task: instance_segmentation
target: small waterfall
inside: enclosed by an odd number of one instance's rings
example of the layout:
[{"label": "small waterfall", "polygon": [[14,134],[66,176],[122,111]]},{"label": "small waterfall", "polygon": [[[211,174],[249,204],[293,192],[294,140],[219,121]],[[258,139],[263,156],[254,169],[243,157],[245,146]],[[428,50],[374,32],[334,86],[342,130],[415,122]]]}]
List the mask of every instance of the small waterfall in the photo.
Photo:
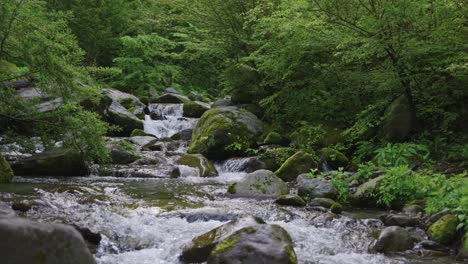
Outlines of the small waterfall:
[{"label": "small waterfall", "polygon": [[163,120],[152,120],[150,116],[148,115],[145,116],[144,127],[145,132],[156,136],[159,138],[171,137],[173,135],[183,130],[193,128],[198,120],[199,119],[193,118],[187,118],[183,117],[183,104],[150,104],[149,109],[151,113],[154,113]]},{"label": "small waterfall", "polygon": [[234,159],[230,159],[220,162],[216,163],[215,165],[217,169],[220,173],[225,173],[240,172],[244,170],[248,162],[250,162],[250,158],[232,158]]}]

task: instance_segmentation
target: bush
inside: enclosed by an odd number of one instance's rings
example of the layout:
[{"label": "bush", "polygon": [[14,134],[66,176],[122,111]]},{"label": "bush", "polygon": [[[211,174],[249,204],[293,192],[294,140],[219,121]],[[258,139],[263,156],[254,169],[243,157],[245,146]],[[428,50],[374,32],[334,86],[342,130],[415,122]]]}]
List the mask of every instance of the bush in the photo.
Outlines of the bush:
[{"label": "bush", "polygon": [[427,161],[430,153],[427,146],[418,144],[409,143],[389,144],[384,147],[375,150],[376,156],[374,157],[374,161],[377,165],[387,167],[401,166],[406,165],[410,165],[417,162]]}]

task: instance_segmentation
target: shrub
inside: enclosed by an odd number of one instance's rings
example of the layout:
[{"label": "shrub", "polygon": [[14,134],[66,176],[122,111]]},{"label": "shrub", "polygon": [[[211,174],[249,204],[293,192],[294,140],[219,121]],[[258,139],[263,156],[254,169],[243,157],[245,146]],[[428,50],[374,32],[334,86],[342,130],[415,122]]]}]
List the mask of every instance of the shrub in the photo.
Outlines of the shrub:
[{"label": "shrub", "polygon": [[430,153],[427,146],[418,144],[409,143],[389,144],[384,147],[375,150],[376,156],[374,157],[374,161],[377,165],[381,166],[390,167],[397,166],[410,165],[411,163],[420,162],[428,160]]}]

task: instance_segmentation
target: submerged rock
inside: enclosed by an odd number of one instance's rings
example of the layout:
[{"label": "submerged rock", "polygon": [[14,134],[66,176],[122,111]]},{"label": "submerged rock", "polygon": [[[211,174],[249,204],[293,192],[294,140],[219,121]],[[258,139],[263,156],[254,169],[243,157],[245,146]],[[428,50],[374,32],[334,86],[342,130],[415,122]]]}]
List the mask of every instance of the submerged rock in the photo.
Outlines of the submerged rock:
[{"label": "submerged rock", "polygon": [[451,214],[449,214],[442,217],[429,227],[428,234],[430,239],[435,241],[444,245],[449,245],[455,241],[456,235],[457,230],[458,220],[456,216]]},{"label": "submerged rock", "polygon": [[242,155],[245,150],[256,145],[256,139],[263,131],[263,124],[256,116],[249,112],[241,110],[235,107],[218,107],[205,112],[198,122],[193,132],[192,142],[189,147],[189,153],[197,153],[205,155],[207,158],[220,160],[235,156]]},{"label": "submerged rock", "polygon": [[332,183],[325,179],[321,178],[311,178],[306,174],[302,174],[297,177],[298,194],[302,197],[309,199],[318,197],[335,199],[338,193],[336,189],[332,184]]},{"label": "submerged rock", "polygon": [[297,264],[297,258],[294,251],[292,239],[285,229],[277,225],[255,225],[253,226],[245,227],[220,241],[212,251],[207,262],[209,264],[235,264],[239,263],[248,264],[266,263],[271,264]]},{"label": "submerged rock", "polygon": [[288,189],[287,185],[272,172],[267,170],[259,170],[245,176],[245,177],[238,182],[231,184],[228,188],[228,192],[234,196],[241,197],[250,197],[267,198],[272,197],[277,198],[288,193]]},{"label": "submerged rock", "polygon": [[0,239],[0,248],[2,263],[9,264],[30,263],[53,264],[69,263],[70,264],[94,264],[95,260],[88,249],[81,235],[73,227],[57,224],[50,224],[35,222],[15,217],[0,219],[0,237],[9,239]]},{"label": "submerged rock", "polygon": [[310,154],[303,151],[299,151],[292,156],[287,159],[275,173],[278,177],[287,182],[296,180],[297,177],[301,174],[309,172],[311,168],[317,167],[314,157]]},{"label": "submerged rock", "polygon": [[383,229],[379,237],[371,250],[371,251],[382,252],[382,253],[399,251],[403,251],[413,248],[414,242],[409,232],[405,229],[401,227],[397,226],[390,226]]},{"label": "submerged rock", "polygon": [[1,154],[0,157],[0,184],[3,183],[8,183],[12,181],[14,175],[10,165]]},{"label": "submerged rock", "polygon": [[36,175],[57,176],[83,176],[88,174],[88,170],[79,153],[70,149],[53,149],[55,150],[50,150],[25,158],[20,159],[17,163],[12,164],[12,168],[16,175],[26,176],[31,175],[38,176]]},{"label": "submerged rock", "polygon": [[210,177],[218,175],[218,173],[216,169],[213,165],[207,158],[200,154],[194,154],[190,155],[188,154],[186,155],[182,155],[178,160],[178,164],[179,164],[187,166],[198,169],[200,178],[201,177]]},{"label": "submerged rock", "polygon": [[184,263],[198,263],[205,262],[213,249],[218,243],[236,231],[247,226],[252,226],[262,224],[264,224],[264,221],[258,218],[255,218],[251,216],[247,216],[245,217],[239,218],[231,221],[212,230],[204,234],[194,238],[191,242],[183,247],[182,253],[179,257],[180,261]]}]

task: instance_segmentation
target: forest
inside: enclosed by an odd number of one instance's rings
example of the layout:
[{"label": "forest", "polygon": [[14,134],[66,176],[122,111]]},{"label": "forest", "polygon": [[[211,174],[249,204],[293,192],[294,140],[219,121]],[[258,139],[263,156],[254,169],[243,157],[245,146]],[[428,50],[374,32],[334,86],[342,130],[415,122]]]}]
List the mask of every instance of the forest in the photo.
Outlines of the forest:
[{"label": "forest", "polygon": [[[40,0],[2,0],[0,10],[0,237],[14,235],[15,240],[0,243],[6,263],[57,263],[101,263],[273,263],[463,263],[468,257],[468,2],[459,0]],[[48,226],[59,230],[48,241],[72,236],[70,250],[58,244],[29,240],[29,236],[50,236],[40,231]],[[28,227],[30,234],[18,235],[17,226]],[[11,249],[19,247],[30,253],[20,254]]]}]

